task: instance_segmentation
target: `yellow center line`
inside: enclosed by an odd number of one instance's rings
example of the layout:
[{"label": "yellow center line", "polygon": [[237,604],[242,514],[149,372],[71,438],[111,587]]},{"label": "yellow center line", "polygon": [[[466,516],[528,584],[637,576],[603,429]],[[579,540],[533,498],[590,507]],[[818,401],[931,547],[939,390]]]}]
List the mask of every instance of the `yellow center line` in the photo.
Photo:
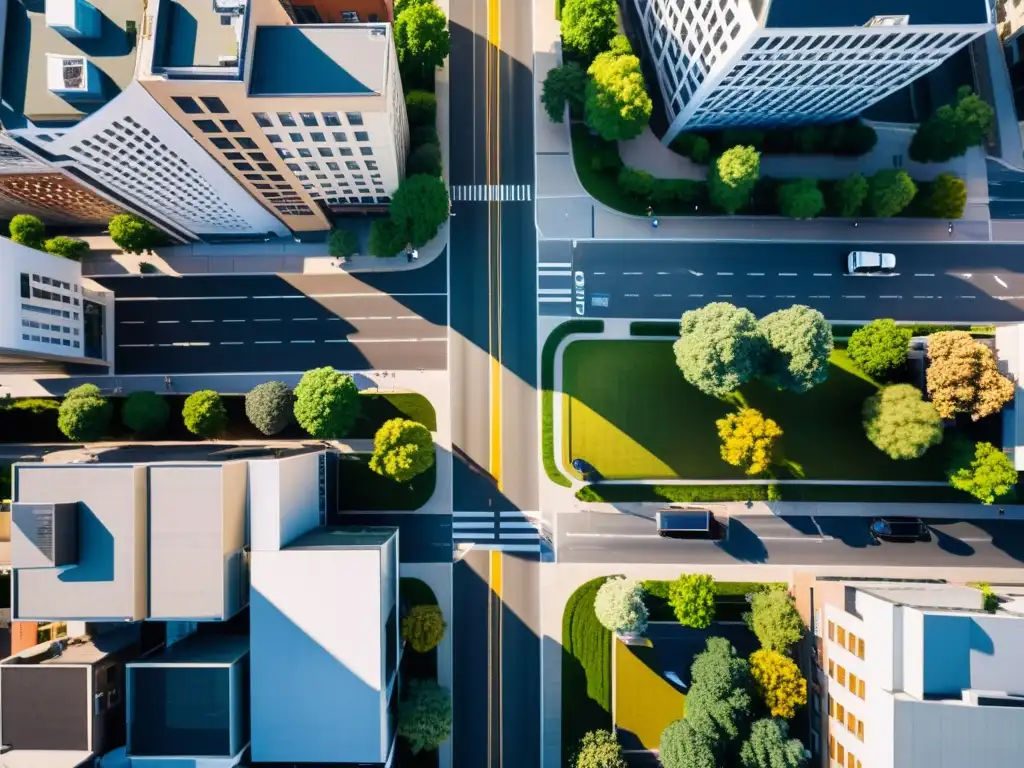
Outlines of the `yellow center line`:
[{"label": "yellow center line", "polygon": [[[489,274],[491,290],[497,296],[489,296],[489,340],[495,338],[494,331],[496,327],[497,348],[490,348],[490,388],[491,410],[490,472],[500,491],[502,487],[501,436],[501,374],[502,364],[501,299],[501,200],[489,202],[489,254],[492,247],[496,257],[493,267],[489,256]],[[488,73],[487,84],[490,89],[492,71],[494,79],[494,94],[493,103],[489,93],[487,101],[488,128],[487,132],[488,170],[488,183],[500,189],[500,0],[488,0],[488,43],[489,61],[494,66]],[[490,141],[491,108],[492,102],[494,111],[493,123],[495,140],[493,147]],[[497,314],[492,310],[497,302]]]}]

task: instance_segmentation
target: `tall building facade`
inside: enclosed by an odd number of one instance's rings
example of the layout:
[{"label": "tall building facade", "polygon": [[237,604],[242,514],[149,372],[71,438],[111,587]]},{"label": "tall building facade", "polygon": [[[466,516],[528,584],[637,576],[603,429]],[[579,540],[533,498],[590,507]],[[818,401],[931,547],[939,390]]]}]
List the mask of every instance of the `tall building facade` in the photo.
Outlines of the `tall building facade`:
[{"label": "tall building facade", "polygon": [[806,0],[634,0],[649,56],[656,71],[670,126],[662,141],[669,144],[680,131],[745,126],[777,126],[837,121],[860,114],[863,110],[939,66],[944,60],[993,27],[992,14],[987,0],[849,0],[845,2],[810,2]]},{"label": "tall building facade", "polygon": [[296,4],[275,0],[234,1],[230,13],[207,0],[151,0],[147,7],[138,80],[157,103],[172,116],[211,157],[295,233],[328,229],[332,211],[384,209],[403,175],[408,143],[408,127],[391,26],[383,23],[294,23]]},{"label": "tall building facade", "polygon": [[140,46],[149,33],[143,0],[7,0],[3,41],[3,82],[0,94],[0,120],[7,138],[24,155],[71,179],[111,205],[146,217],[180,240],[226,237],[247,237],[287,234],[287,228],[254,198],[180,127],[135,80]]}]

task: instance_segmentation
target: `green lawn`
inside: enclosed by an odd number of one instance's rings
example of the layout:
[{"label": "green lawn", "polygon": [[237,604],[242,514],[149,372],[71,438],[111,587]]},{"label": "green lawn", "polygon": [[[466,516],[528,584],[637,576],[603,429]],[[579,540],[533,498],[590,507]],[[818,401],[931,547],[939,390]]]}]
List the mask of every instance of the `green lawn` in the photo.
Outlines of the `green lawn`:
[{"label": "green lawn", "polygon": [[[685,485],[602,484],[585,486],[576,492],[576,499],[587,502],[664,502],[687,503],[749,501],[862,502],[909,503],[981,503],[970,495],[947,486],[832,485],[791,484],[753,485],[726,484],[718,485]],[[1001,499],[1000,503],[1016,503],[1017,496],[1015,490]]]},{"label": "green lawn", "polygon": [[776,421],[785,433],[780,441],[783,460],[774,469],[779,479],[945,480],[946,446],[935,447],[920,459],[897,462],[879,451],[865,437],[860,415],[863,402],[879,386],[858,371],[841,348],[832,353],[829,380],[802,395],[777,391],[757,382],[746,386],[729,402],[705,395],[686,383],[676,366],[671,341],[632,340],[628,341],[576,341],[565,349],[563,373],[563,457],[587,459],[606,479],[646,479],[679,478],[732,480],[745,477],[741,470],[721,461],[715,421],[743,402]]},{"label": "green lawn", "polygon": [[611,633],[600,625],[594,612],[594,598],[607,577],[599,577],[583,584],[571,595],[564,608],[562,630],[562,765],[569,765],[571,757],[583,735],[590,730],[611,728]]},{"label": "green lawn", "polygon": [[362,394],[360,415],[349,437],[354,438],[373,438],[376,432],[385,421],[394,418],[404,418],[422,423],[431,431],[436,431],[436,414],[434,408],[426,397],[416,393],[402,393],[380,394]]},{"label": "green lawn", "polygon": [[359,454],[348,454],[339,456],[339,494],[341,511],[384,510],[411,511],[423,506],[430,498],[434,491],[436,480],[436,465],[407,483],[399,483],[375,473],[369,469],[369,455]]},{"label": "green lawn", "polygon": [[620,741],[626,748],[654,750],[658,749],[662,731],[671,723],[683,716],[685,712],[685,694],[677,690],[663,675],[664,671],[662,660],[653,644],[646,646],[628,646],[621,642],[614,642],[615,666],[615,725]]}]

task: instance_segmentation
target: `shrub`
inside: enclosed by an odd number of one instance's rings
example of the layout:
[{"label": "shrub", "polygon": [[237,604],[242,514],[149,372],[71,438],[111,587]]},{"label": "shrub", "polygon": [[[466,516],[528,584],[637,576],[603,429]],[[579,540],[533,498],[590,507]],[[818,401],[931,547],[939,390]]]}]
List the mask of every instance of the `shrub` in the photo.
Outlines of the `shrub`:
[{"label": "shrub", "polygon": [[578,747],[572,768],[629,768],[623,756],[621,746],[617,741],[615,735],[605,730],[588,731],[583,737]]},{"label": "shrub", "polygon": [[834,183],[832,187],[833,196],[834,200],[832,204],[838,216],[847,218],[857,216],[861,212],[868,194],[869,183],[860,173],[854,173]]},{"label": "shrub", "polygon": [[[440,145],[440,141],[438,133],[434,126],[418,126],[413,129],[410,134],[410,142],[412,147],[416,148],[427,144]],[[412,175],[408,170],[406,175]]]},{"label": "shrub", "polygon": [[587,62],[602,51],[607,50],[617,31],[617,6],[615,0],[565,0],[562,9],[560,24],[562,41],[565,52],[571,56]]},{"label": "shrub", "polygon": [[562,123],[564,119],[566,104],[582,107],[585,96],[587,80],[587,74],[578,62],[570,61],[563,65],[549,70],[542,87],[541,101],[549,117],[553,122]]},{"label": "shrub", "polygon": [[942,418],[951,418],[960,413],[969,413],[975,421],[997,412],[1013,398],[1015,390],[1013,383],[1001,373],[991,349],[974,340],[967,331],[949,331],[931,334],[928,339],[928,365],[926,373],[926,387],[933,404]]},{"label": "shrub", "polygon": [[847,346],[848,355],[867,375],[874,377],[887,377],[903,369],[907,360],[909,349],[909,343],[912,333],[909,327],[897,325],[892,319],[876,319],[852,333]]},{"label": "shrub", "polygon": [[38,217],[28,214],[18,214],[13,217],[9,224],[10,239],[14,242],[29,247],[39,249],[43,246],[45,235],[45,227],[43,223]]},{"label": "shrub", "polygon": [[864,426],[867,437],[877,448],[893,459],[902,460],[919,458],[932,446],[941,443],[943,435],[942,421],[934,405],[923,400],[919,388],[909,384],[895,384],[884,388],[866,399],[862,412]]},{"label": "shrub", "polygon": [[767,471],[773,460],[777,441],[783,434],[781,429],[775,421],[765,418],[761,412],[753,408],[745,407],[736,412],[728,414],[715,422],[721,442],[720,453],[723,460],[734,466],[742,467],[747,475],[758,475]]},{"label": "shrub", "polygon": [[622,634],[641,634],[646,630],[648,617],[647,609],[643,601],[643,588],[638,581],[621,577],[613,577],[605,581],[598,591],[595,598],[594,609],[598,621],[609,631]]},{"label": "shrub", "polygon": [[713,577],[703,574],[683,574],[669,585],[669,602],[680,625],[701,629],[709,627],[714,618],[715,610],[715,590]]},{"label": "shrub", "polygon": [[788,739],[788,723],[780,719],[764,719],[753,723],[749,737],[743,744],[740,751],[739,768],[803,768],[807,763],[804,747],[800,739]]},{"label": "shrub", "polygon": [[921,214],[928,217],[954,219],[962,217],[967,199],[967,191],[965,182],[960,178],[948,173],[942,173],[924,188],[925,192],[920,201],[919,210]]},{"label": "shrub", "polygon": [[424,126],[433,127],[436,123],[437,102],[434,94],[428,91],[418,90],[410,90],[406,95],[405,99],[408,123],[414,128]]},{"label": "shrub", "polygon": [[619,55],[630,55],[634,53],[632,46],[628,38],[625,34],[616,34],[609,43],[608,50],[612,53]]},{"label": "shrub", "polygon": [[245,395],[245,409],[247,418],[260,432],[268,436],[280,433],[294,421],[294,406],[295,398],[291,388],[281,381],[269,381],[257,385]]},{"label": "shrub", "polygon": [[591,169],[597,172],[602,172],[609,171],[618,172],[623,166],[619,152],[617,143],[597,138],[591,138],[593,149],[591,150],[590,165]]},{"label": "shrub", "polygon": [[70,440],[77,442],[86,442],[98,440],[106,431],[109,426],[112,414],[112,408],[108,401],[103,397],[99,388],[93,384],[87,383],[67,391],[58,411],[58,428]]},{"label": "shrub", "polygon": [[435,648],[443,638],[447,626],[439,606],[435,605],[417,605],[402,619],[401,626],[402,637],[416,653],[426,653]]},{"label": "shrub", "polygon": [[652,195],[655,183],[653,175],[645,171],[624,167],[618,173],[618,183],[620,188],[632,197],[641,200],[648,200]]},{"label": "shrub", "polygon": [[434,464],[435,454],[433,439],[429,431],[423,424],[402,418],[396,418],[386,421],[378,430],[374,439],[374,452],[370,460],[369,466],[372,471],[398,482],[405,483],[429,469]]},{"label": "shrub", "polygon": [[159,230],[147,221],[133,214],[119,214],[111,218],[108,224],[109,234],[114,243],[126,253],[137,254],[148,252],[163,242],[163,235]]},{"label": "shrub", "polygon": [[440,178],[424,174],[417,174],[405,178],[393,194],[389,209],[392,220],[398,231],[415,247],[420,247],[434,237],[442,223],[447,220],[449,212],[449,200],[446,186]]},{"label": "shrub", "polygon": [[225,430],[228,421],[226,410],[219,394],[212,390],[200,390],[191,394],[185,401],[182,414],[185,426],[192,433],[205,438],[212,438],[217,436]]},{"label": "shrub", "polygon": [[438,177],[442,176],[442,157],[440,147],[436,144],[422,144],[412,151],[408,156],[406,170],[409,175],[421,174]]},{"label": "shrub", "polygon": [[757,691],[764,700],[772,716],[788,719],[793,717],[797,708],[807,703],[807,682],[802,676],[798,667],[792,659],[776,651],[763,649],[752,653],[750,661],[750,671]]},{"label": "shrub", "polygon": [[160,272],[159,268],[155,265],[149,262],[145,261],[139,261],[139,269],[141,274],[156,274]]},{"label": "shrub", "polygon": [[718,768],[719,764],[716,754],[714,743],[705,732],[697,729],[689,717],[671,722],[663,731],[660,738],[658,761],[663,768]]},{"label": "shrub", "polygon": [[799,153],[804,154],[812,154],[820,152],[827,140],[826,129],[820,126],[812,125],[805,125],[795,129],[792,134],[792,139],[795,150]]},{"label": "shrub", "polygon": [[868,207],[872,215],[879,217],[893,217],[902,211],[911,203],[917,192],[916,186],[906,171],[891,169],[883,169],[875,173],[869,180]]},{"label": "shrub", "polygon": [[81,261],[90,251],[90,247],[88,243],[79,239],[63,236],[57,236],[53,238],[47,239],[43,245],[43,249],[48,253],[70,259],[76,261]]},{"label": "shrub", "polygon": [[998,610],[999,604],[999,598],[993,591],[987,582],[979,582],[975,585],[982,593],[982,606],[983,610],[989,613],[994,613]]},{"label": "shrub", "polygon": [[121,413],[122,423],[132,431],[141,435],[153,435],[158,433],[164,428],[170,415],[170,407],[165,397],[159,395],[151,391],[137,391],[129,395],[124,402]]},{"label": "shrub", "polygon": [[372,220],[368,241],[368,249],[372,255],[379,257],[392,257],[398,254],[405,246],[407,242],[404,234],[390,217]]},{"label": "shrub", "polygon": [[712,165],[708,181],[709,195],[712,202],[727,213],[734,214],[748,203],[759,175],[759,165],[760,153],[752,146],[734,146],[723,153]]},{"label": "shrub", "polygon": [[758,328],[767,343],[768,349],[764,378],[776,387],[798,393],[806,392],[827,379],[829,370],[829,357],[833,349],[833,340],[831,327],[820,312],[802,305],[795,305],[791,308],[776,311],[759,320]]},{"label": "shrub", "polygon": [[338,258],[348,258],[356,254],[358,250],[358,241],[355,233],[349,230],[341,229],[334,229],[330,235],[328,252],[331,257]]},{"label": "shrub", "polygon": [[345,437],[353,426],[360,410],[359,391],[351,375],[341,373],[328,366],[305,372],[295,390],[295,400],[294,413],[298,424],[315,439],[331,439]]},{"label": "shrub", "polygon": [[968,147],[981,144],[994,123],[994,113],[991,107],[970,90],[970,86],[962,86],[957,92],[955,103],[940,106],[932,116],[920,124],[910,144],[909,155],[916,162],[943,162],[964,154]]},{"label": "shrub", "polygon": [[648,124],[653,108],[653,103],[647,93],[639,59],[631,55],[617,55],[608,51],[597,56],[587,71],[589,76],[585,94],[585,123],[606,141],[628,140],[639,136]]},{"label": "shrub", "polygon": [[805,178],[789,182],[780,185],[777,193],[780,212],[785,216],[797,219],[808,219],[813,218],[820,214],[824,208],[824,197],[814,179]]},{"label": "shrub", "polygon": [[397,733],[407,741],[413,754],[435,749],[450,736],[452,720],[452,704],[450,692],[433,680],[425,680],[411,679],[409,683],[407,695],[399,704]]},{"label": "shrub", "polygon": [[961,458],[954,464],[949,479],[952,487],[970,494],[985,504],[992,504],[996,499],[1009,493],[1016,486],[1018,474],[1011,459],[994,445],[984,442],[980,442],[975,445],[973,459],[969,456]]},{"label": "shrub", "polygon": [[751,611],[743,615],[744,619],[750,629],[757,637],[763,649],[785,653],[802,638],[805,630],[804,623],[797,610],[792,595],[787,590],[768,590],[754,593],[750,598]]},{"label": "shrub", "polygon": [[740,308],[725,302],[715,302],[698,309],[684,312],[680,325],[680,338],[673,345],[677,365],[687,382],[702,392],[714,396],[722,396],[735,390],[754,377],[760,370],[765,349],[756,318],[748,309]]}]

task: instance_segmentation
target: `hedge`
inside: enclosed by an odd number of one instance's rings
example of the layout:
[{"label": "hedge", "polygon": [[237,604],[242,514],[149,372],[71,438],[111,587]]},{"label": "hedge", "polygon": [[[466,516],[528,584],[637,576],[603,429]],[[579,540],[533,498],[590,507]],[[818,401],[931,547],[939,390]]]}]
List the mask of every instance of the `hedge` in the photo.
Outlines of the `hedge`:
[{"label": "hedge", "polygon": [[570,596],[564,608],[562,626],[562,765],[568,765],[575,747],[586,732],[597,729],[611,730],[611,667],[612,635],[597,620],[594,610],[594,602],[597,592],[608,577],[599,577],[583,584]]},{"label": "hedge", "polygon": [[[715,581],[716,605],[715,620],[741,620],[742,616],[747,610],[746,595],[756,592],[789,588],[788,582],[724,582]],[[668,604],[670,581],[664,580],[647,580],[642,583],[645,591],[644,601],[649,613],[649,621],[677,621],[672,607]]]},{"label": "hedge", "polygon": [[677,337],[680,331],[680,323],[676,321],[635,321],[630,324],[630,335],[641,337],[660,337],[664,336]]},{"label": "hedge", "polygon": [[[578,500],[591,503],[606,502],[613,503],[636,502],[717,502],[776,501],[924,503],[980,503],[967,494],[947,486],[828,485],[822,484],[728,484],[676,485],[604,484],[583,486],[574,494]],[[1014,503],[1011,497],[1003,497],[1001,503]]]},{"label": "hedge", "polygon": [[857,119],[853,119],[829,125],[789,127],[765,130],[749,129],[729,129],[679,134],[669,147],[677,153],[699,163],[708,161],[699,159],[706,155],[700,141],[702,137],[710,148],[712,155],[716,155],[729,148],[739,145],[752,145],[765,154],[772,155],[800,155],[823,154],[854,157],[863,155],[870,151],[877,142],[877,134],[873,128]]},{"label": "hedge", "polygon": [[[986,338],[995,336],[995,326],[969,325],[927,324],[910,324],[898,323],[902,327],[910,328],[912,336],[926,336],[934,333],[958,330],[967,331],[976,338]],[[865,326],[861,324],[832,324],[833,336],[838,338],[849,337],[855,331]]]}]

